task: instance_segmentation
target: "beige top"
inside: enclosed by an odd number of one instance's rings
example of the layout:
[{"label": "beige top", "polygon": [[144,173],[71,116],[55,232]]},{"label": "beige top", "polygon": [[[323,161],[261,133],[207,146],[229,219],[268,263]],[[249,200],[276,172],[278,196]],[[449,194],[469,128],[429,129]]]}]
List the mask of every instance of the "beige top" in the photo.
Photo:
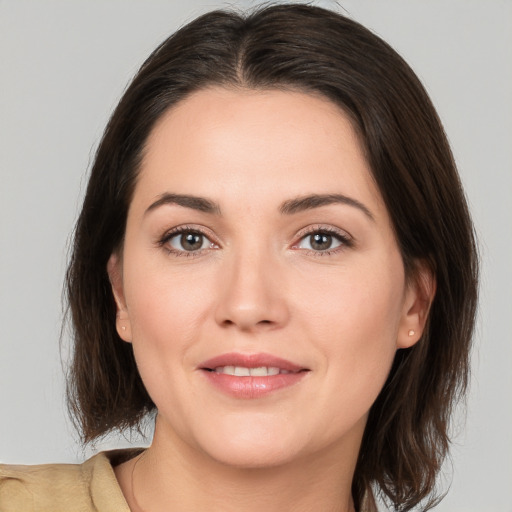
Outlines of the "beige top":
[{"label": "beige top", "polygon": [[51,464],[28,466],[0,464],[0,512],[131,512],[120,488],[112,467],[136,455],[140,450],[117,450],[109,452],[102,452],[81,464]]}]

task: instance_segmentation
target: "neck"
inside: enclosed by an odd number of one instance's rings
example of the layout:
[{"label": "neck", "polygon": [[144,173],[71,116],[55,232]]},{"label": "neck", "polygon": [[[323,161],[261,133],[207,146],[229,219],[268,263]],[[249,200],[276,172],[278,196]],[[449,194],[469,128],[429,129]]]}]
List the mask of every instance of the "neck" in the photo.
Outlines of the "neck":
[{"label": "neck", "polygon": [[351,512],[355,511],[351,495],[351,484],[357,457],[357,450],[351,449],[349,453],[341,447],[328,447],[313,456],[296,457],[292,462],[269,467],[259,468],[234,467],[219,462],[187,445],[176,438],[170,439],[168,433],[163,433],[157,422],[154,439],[150,448],[136,459],[126,463],[124,470],[117,472],[124,493],[132,510],[137,512],[182,511],[207,510],[211,512],[262,512],[280,512],[284,510],[303,512],[314,510],[325,512]]}]

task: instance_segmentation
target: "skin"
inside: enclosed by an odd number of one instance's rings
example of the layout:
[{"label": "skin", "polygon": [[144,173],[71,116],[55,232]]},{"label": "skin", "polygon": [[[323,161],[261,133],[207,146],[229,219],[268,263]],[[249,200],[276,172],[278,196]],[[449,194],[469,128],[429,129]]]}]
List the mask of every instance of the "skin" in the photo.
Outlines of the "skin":
[{"label": "skin", "polygon": [[[127,220],[126,235],[121,254],[112,254],[108,268],[118,308],[117,327],[120,336],[133,347],[141,377],[159,412],[152,446],[141,456],[115,468],[118,480],[132,510],[353,511],[350,487],[368,412],[385,382],[397,349],[409,347],[421,337],[433,291],[432,279],[420,268],[421,279],[407,280],[390,219],[349,119],[339,108],[324,98],[298,92],[238,90],[211,88],[194,93],[164,115],[150,135]],[[265,352],[296,363],[309,371],[298,383],[255,400],[230,397],[213,387],[198,368],[202,361],[229,352],[248,354]],[[284,202],[314,194],[342,194],[361,205],[334,203],[286,214],[279,211]],[[221,214],[168,203],[149,208],[165,193],[201,196],[217,204]],[[181,225],[205,233],[200,251],[184,251],[179,235],[161,244],[166,232]],[[324,230],[334,231],[331,250],[316,250],[310,235]]]}]

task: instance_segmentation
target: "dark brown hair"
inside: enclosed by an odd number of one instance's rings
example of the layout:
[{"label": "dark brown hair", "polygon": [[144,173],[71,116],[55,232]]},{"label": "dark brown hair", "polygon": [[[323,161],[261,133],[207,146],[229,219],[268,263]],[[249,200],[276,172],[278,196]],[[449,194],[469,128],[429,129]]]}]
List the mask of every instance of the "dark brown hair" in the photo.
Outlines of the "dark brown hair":
[{"label": "dark brown hair", "polygon": [[96,154],[83,205],[75,230],[72,256],[67,275],[67,293],[74,332],[74,357],[70,371],[68,392],[71,408],[86,443],[114,430],[136,426],[155,407],[138,374],[130,344],[121,341],[115,330],[116,309],[107,272],[107,262],[111,254],[122,247],[126,219],[146,139],[162,114],[193,91],[212,85],[261,89],[299,90],[322,95],[341,107],[350,116],[362,142],[371,170],[389,211],[408,276],[414,278],[415,261],[426,262],[437,280],[437,292],[431,307],[428,326],[421,340],[413,347],[398,351],[386,384],[371,409],[353,481],[353,494],[356,506],[374,511],[373,490],[381,493],[398,510],[407,511],[422,501],[425,510],[435,502],[435,481],[449,444],[448,427],[453,405],[465,394],[468,377],[468,360],[475,315],[477,291],[477,258],[472,226],[462,188],[444,131],[426,92],[411,69],[389,45],[356,22],[328,10],[304,5],[273,5],[244,16],[233,12],[216,11],[199,17],[163,42],[147,59],[125,93],[110,120]]}]

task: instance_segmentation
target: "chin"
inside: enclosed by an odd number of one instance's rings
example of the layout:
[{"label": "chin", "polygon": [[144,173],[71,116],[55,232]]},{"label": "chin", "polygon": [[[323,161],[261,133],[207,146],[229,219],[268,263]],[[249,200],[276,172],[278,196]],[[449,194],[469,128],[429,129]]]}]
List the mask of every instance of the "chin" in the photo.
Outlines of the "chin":
[{"label": "chin", "polygon": [[294,460],[297,455],[295,450],[288,450],[279,442],[264,443],[261,442],[243,446],[231,443],[226,444],[222,446],[215,446],[207,447],[209,456],[218,463],[228,466],[244,469],[256,469],[276,467],[284,465]]},{"label": "chin", "polygon": [[299,456],[305,447],[297,431],[293,434],[288,428],[283,428],[270,422],[256,421],[248,419],[244,421],[238,421],[229,425],[212,424],[210,429],[196,437],[197,446],[212,459],[224,465],[248,469],[255,468],[274,467],[286,464]]}]

